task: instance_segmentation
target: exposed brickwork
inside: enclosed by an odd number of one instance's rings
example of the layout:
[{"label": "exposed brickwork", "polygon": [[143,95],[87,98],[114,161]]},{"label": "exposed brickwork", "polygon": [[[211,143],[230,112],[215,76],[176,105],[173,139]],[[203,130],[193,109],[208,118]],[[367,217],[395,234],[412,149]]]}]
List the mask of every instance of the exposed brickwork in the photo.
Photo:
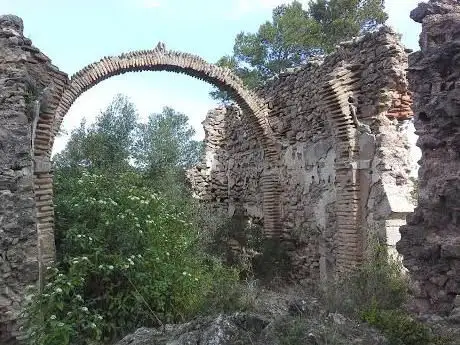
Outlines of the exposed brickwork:
[{"label": "exposed brickwork", "polygon": [[[336,271],[346,272],[361,262],[368,234],[374,232],[383,238],[387,236],[387,228],[395,229],[394,225],[385,223],[390,218],[404,222],[405,215],[413,209],[409,199],[410,184],[408,180],[409,164],[407,156],[408,142],[401,125],[404,119],[411,118],[410,101],[405,74],[407,55],[394,32],[384,27],[380,31],[340,45],[338,52],[329,56],[323,61],[312,62],[307,66],[280,75],[258,92],[269,107],[268,121],[281,148],[276,169],[272,169],[272,177],[279,176],[283,239],[296,239],[292,255],[296,277],[318,282],[320,276],[326,278]],[[239,128],[245,125],[233,116],[227,117],[221,122],[214,120],[216,115],[212,112],[205,123],[206,139],[208,146],[206,162],[188,173],[198,195],[209,200],[221,200],[231,210],[242,207],[248,216],[263,216],[265,222],[265,205],[257,183],[251,183],[243,195],[239,192],[250,181],[262,181],[263,161],[258,153],[257,141],[250,137],[242,141],[228,133],[238,133],[246,138]],[[219,183],[219,190],[212,187]],[[229,124],[225,119],[233,119]]]},{"label": "exposed brickwork", "polygon": [[[2,16],[0,22],[1,55],[5,68],[0,71],[4,74],[2,94],[16,103],[17,107],[6,108],[2,120],[2,128],[12,128],[3,135],[5,143],[0,142],[0,146],[7,154],[7,161],[1,167],[0,182],[5,180],[5,189],[0,183],[7,209],[1,212],[17,218],[24,206],[31,216],[14,220],[1,217],[2,225],[2,252],[7,254],[0,262],[0,269],[5,272],[1,283],[0,310],[2,314],[0,324],[6,337],[13,339],[15,335],[15,321],[25,283],[33,283],[44,278],[43,268],[54,260],[54,222],[52,172],[50,157],[55,136],[58,132],[63,119],[73,102],[85,91],[111,76],[133,71],[162,70],[186,74],[208,82],[230,93],[244,113],[251,133],[259,139],[263,148],[267,171],[276,165],[277,149],[266,119],[267,110],[264,102],[258,96],[244,88],[241,81],[229,70],[208,63],[196,56],[167,50],[160,43],[155,49],[128,53],[115,57],[107,57],[82,69],[70,79],[51,64],[50,59],[31,45],[31,41],[22,36],[22,20],[13,16]],[[265,209],[269,211],[265,228],[267,236],[277,236],[281,231],[279,205],[279,183],[277,179],[267,178],[263,185]],[[22,222],[30,222],[30,233],[8,235],[6,229],[12,226],[22,226]],[[28,187],[21,191],[21,197],[8,194],[28,182]],[[36,268],[32,275],[24,272],[30,265],[24,261],[27,253],[27,258]],[[23,254],[17,243],[23,236],[25,241]],[[8,81],[11,77],[15,73],[20,77],[16,82]],[[38,93],[31,98],[29,84],[33,84],[33,91]],[[30,199],[28,204],[23,200],[27,195]],[[12,143],[17,146],[17,151],[12,150]],[[16,274],[23,274],[20,279]]]},{"label": "exposed brickwork", "polygon": [[[54,259],[54,223],[52,177],[50,157],[54,139],[71,105],[83,92],[112,76],[127,72],[160,70],[181,73],[204,80],[230,93],[239,107],[223,108],[210,112],[205,123],[207,152],[205,162],[188,173],[197,194],[201,198],[215,202],[232,214],[242,210],[248,215],[262,219],[266,237],[293,241],[291,256],[296,267],[292,278],[317,282],[337,273],[345,273],[361,262],[368,235],[373,232],[385,238],[410,211],[407,152],[408,144],[400,124],[412,116],[405,72],[407,55],[392,30],[384,27],[379,31],[340,45],[334,54],[295,71],[283,73],[256,92],[246,90],[239,79],[228,70],[207,63],[197,56],[166,50],[162,43],[152,50],[138,51],[114,57],[107,57],[82,69],[70,79],[51,64],[50,60],[22,36],[22,28],[11,35],[11,25],[0,19],[0,59],[4,59],[6,68],[0,69],[2,92],[16,107],[0,108],[0,119],[13,129],[4,133],[0,130],[0,150],[6,151],[6,161],[0,167],[0,192],[14,199],[6,211],[0,208],[2,246],[17,247],[20,259],[1,258],[0,267],[6,275],[12,263],[21,262],[18,273],[26,270],[24,262],[26,256],[35,268],[26,280],[31,284],[37,277],[37,271]],[[25,283],[12,274],[4,288],[19,287],[15,293],[6,295],[4,307],[9,319],[1,319],[0,324],[10,332],[18,305]],[[31,220],[25,235],[7,235],[9,221],[1,217],[5,212],[18,227],[22,207],[26,207],[27,216],[21,218]],[[26,81],[11,82],[10,74],[31,79],[41,90],[38,97],[28,102]],[[19,173],[9,166],[20,166]],[[24,247],[15,245],[24,239]],[[30,203],[20,203],[25,197]]]},{"label": "exposed brickwork", "polygon": [[[18,326],[16,322],[26,287],[38,283],[40,260],[44,249],[38,242],[39,233],[42,229],[37,226],[37,219],[42,217],[45,204],[35,203],[40,199],[39,195],[42,185],[51,190],[51,181],[44,179],[37,169],[41,162],[34,162],[32,142],[34,135],[38,138],[48,116],[52,116],[52,107],[58,103],[46,90],[57,89],[66,82],[66,76],[51,65],[50,60],[31,44],[30,40],[22,36],[23,31],[22,20],[14,16],[0,16],[0,163],[0,344],[8,344],[14,341],[18,331]],[[54,257],[54,247],[47,251]],[[48,243],[53,245],[55,240],[51,239]],[[54,221],[51,213],[50,222]],[[40,144],[38,139],[36,145]]]},{"label": "exposed brickwork", "polygon": [[264,155],[268,163],[265,174],[262,190],[265,206],[265,218],[264,229],[267,237],[277,237],[281,232],[279,204],[279,181],[276,176],[271,173],[270,166],[277,166],[277,148],[274,141],[272,130],[268,124],[266,115],[268,110],[263,100],[243,86],[242,81],[228,69],[219,67],[208,63],[197,56],[189,54],[165,50],[164,46],[159,44],[156,49],[132,52],[115,57],[107,57],[82,69],[73,76],[69,86],[64,92],[55,113],[53,131],[47,133],[50,137],[47,150],[41,151],[37,154],[50,155],[54,138],[58,132],[63,118],[74,101],[78,98],[80,94],[102,81],[112,76],[127,72],[163,70],[186,74],[208,82],[228,92],[239,106],[247,118],[247,123],[252,134],[259,138],[264,150]]}]

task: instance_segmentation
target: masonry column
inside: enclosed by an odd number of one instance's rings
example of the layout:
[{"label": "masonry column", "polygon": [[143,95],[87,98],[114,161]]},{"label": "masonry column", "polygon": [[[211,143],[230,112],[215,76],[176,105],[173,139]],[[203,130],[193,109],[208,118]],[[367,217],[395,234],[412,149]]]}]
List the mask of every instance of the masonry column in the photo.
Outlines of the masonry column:
[{"label": "masonry column", "polygon": [[397,245],[397,249],[404,257],[404,263],[415,282],[415,307],[419,313],[436,313],[449,316],[460,323],[460,156],[460,6],[457,0],[433,0],[420,4],[411,14],[411,18],[423,24],[420,39],[421,51],[411,55],[409,61],[409,76],[410,86],[414,94],[415,127],[419,136],[417,144],[422,150],[421,166],[419,172],[419,192],[418,205],[414,213],[408,219],[408,224],[400,228],[401,238]]},{"label": "masonry column", "polygon": [[27,97],[27,80],[26,57],[23,53],[21,46],[28,43],[22,35],[23,29],[23,24],[20,18],[13,16],[0,16],[0,344],[10,344],[14,342],[17,334],[18,326],[16,322],[26,286],[37,283],[38,271],[37,233],[35,219],[35,208],[33,186],[33,164],[31,148],[32,136],[32,119],[28,110]]}]

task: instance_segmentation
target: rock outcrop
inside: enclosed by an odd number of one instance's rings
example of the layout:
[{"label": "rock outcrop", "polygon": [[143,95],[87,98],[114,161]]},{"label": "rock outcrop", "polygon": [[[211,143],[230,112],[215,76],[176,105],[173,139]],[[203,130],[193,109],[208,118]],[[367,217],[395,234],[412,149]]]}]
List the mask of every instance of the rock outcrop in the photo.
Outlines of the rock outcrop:
[{"label": "rock outcrop", "polygon": [[328,313],[316,298],[304,298],[288,296],[282,293],[266,292],[266,296],[261,296],[257,299],[252,312],[239,312],[199,317],[189,322],[181,324],[169,325],[155,329],[151,328],[141,328],[119,341],[116,345],[235,345],[239,344],[266,345],[297,344],[314,345],[342,344],[359,345],[386,345],[386,340],[380,333],[364,324],[361,324],[338,313]]},{"label": "rock outcrop", "polygon": [[421,51],[410,55],[409,78],[414,100],[415,125],[419,138],[417,144],[422,150],[421,166],[419,172],[419,194],[418,205],[414,213],[408,219],[408,224],[401,228],[401,239],[397,246],[398,250],[404,257],[404,263],[414,280],[415,308],[420,313],[438,313],[442,315],[450,315],[456,320],[460,314],[459,299],[460,289],[460,104],[460,4],[454,0],[434,0],[421,4],[410,14],[414,20],[422,23],[422,32],[420,38]]}]

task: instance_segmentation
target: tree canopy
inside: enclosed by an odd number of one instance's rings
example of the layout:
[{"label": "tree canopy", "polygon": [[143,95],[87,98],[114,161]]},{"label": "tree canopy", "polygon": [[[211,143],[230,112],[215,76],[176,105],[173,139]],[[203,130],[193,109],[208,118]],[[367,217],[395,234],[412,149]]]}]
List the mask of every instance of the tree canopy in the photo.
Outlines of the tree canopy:
[{"label": "tree canopy", "polygon": [[[384,23],[388,17],[384,10],[384,0],[311,0],[307,9],[298,1],[276,7],[272,13],[272,20],[262,24],[256,33],[241,32],[236,36],[232,55],[225,56],[218,60],[217,64],[231,69],[242,78],[245,84],[250,88],[258,87],[266,80],[286,69],[306,63],[311,57],[332,52],[337,43],[376,29],[379,25]],[[220,91],[211,91],[211,97],[225,101],[229,101],[227,95]]]},{"label": "tree canopy", "polygon": [[69,169],[79,173],[83,170],[92,171],[110,171],[117,172],[137,170],[153,177],[154,174],[158,178],[170,173],[181,174],[183,170],[197,163],[200,157],[202,149],[202,142],[194,141],[195,130],[189,125],[187,116],[168,107],[164,108],[161,113],[150,114],[146,123],[140,122],[138,114],[134,105],[126,96],[117,95],[111,103],[96,119],[95,123],[89,126],[83,121],[78,128],[72,131],[65,149],[54,157],[55,166],[58,170]]}]

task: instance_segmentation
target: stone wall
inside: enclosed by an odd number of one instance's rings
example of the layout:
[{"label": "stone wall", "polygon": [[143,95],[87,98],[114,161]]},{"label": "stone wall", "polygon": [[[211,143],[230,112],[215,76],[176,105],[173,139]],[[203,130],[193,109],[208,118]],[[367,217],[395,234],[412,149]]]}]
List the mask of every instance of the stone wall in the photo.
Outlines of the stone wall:
[{"label": "stone wall", "polygon": [[46,108],[51,99],[46,99],[46,87],[52,83],[49,76],[52,68],[56,74],[60,73],[50,64],[49,59],[32,46],[30,40],[22,36],[23,28],[22,20],[13,16],[0,16],[0,167],[0,344],[8,344],[14,340],[18,331],[17,318],[26,287],[37,283],[39,274],[39,254],[37,218],[35,195],[38,181],[34,177],[35,166],[32,151],[32,144],[40,111]]},{"label": "stone wall", "polygon": [[460,320],[460,143],[460,4],[453,0],[439,0],[421,4],[411,14],[411,18],[423,25],[420,40],[421,51],[410,55],[409,76],[411,88],[414,94],[415,127],[419,138],[417,144],[422,150],[421,166],[419,170],[419,192],[418,205],[414,213],[408,219],[408,225],[401,228],[401,240],[398,244],[398,250],[404,257],[404,263],[414,279],[415,307],[421,313],[434,312]]},{"label": "stone wall", "polygon": [[[292,255],[296,278],[314,281],[331,276],[336,270],[345,271],[360,262],[364,252],[368,235],[374,233],[393,247],[399,236],[398,227],[405,223],[405,216],[414,209],[410,194],[412,186],[409,177],[411,162],[408,156],[409,143],[405,123],[412,117],[411,100],[406,78],[407,54],[393,31],[386,26],[379,31],[340,45],[335,53],[320,61],[314,61],[305,67],[281,74],[258,92],[270,108],[267,119],[280,148],[276,173],[280,182],[281,201],[282,239],[295,240]],[[263,155],[256,137],[248,135],[236,109],[230,108],[210,112],[204,124],[206,136],[206,160],[188,173],[198,197],[219,202],[230,211],[241,207],[248,216],[264,218],[263,196],[260,192],[261,176],[263,170]]]},{"label": "stone wall", "polygon": [[196,197],[220,208],[225,208],[230,216],[243,211],[245,215],[258,219],[263,219],[261,180],[264,169],[264,153],[258,138],[249,130],[240,109],[234,106],[228,106],[209,111],[203,125],[205,136],[205,156],[202,162],[187,172],[188,179],[192,184]]},{"label": "stone wall", "polygon": [[186,74],[206,81],[228,92],[243,111],[248,130],[262,142],[264,156],[264,179],[262,193],[265,197],[265,210],[271,209],[264,219],[267,233],[279,233],[279,188],[277,180],[270,174],[276,155],[276,148],[271,137],[271,130],[266,122],[266,104],[258,96],[244,87],[240,79],[229,70],[208,63],[196,55],[166,50],[164,44],[159,43],[155,49],[131,52],[113,57],[107,57],[85,67],[74,75],[70,80],[51,63],[50,59],[33,46],[31,41],[23,36],[23,21],[15,16],[0,16],[0,88],[1,92],[0,115],[0,222],[0,272],[2,276],[0,283],[0,316],[1,344],[13,341],[17,334],[16,321],[20,302],[24,297],[25,285],[44,282],[44,268],[53,262],[55,254],[54,237],[53,174],[50,158],[54,139],[70,106],[82,93],[109,77],[127,72],[163,70]]},{"label": "stone wall", "polygon": [[383,238],[391,245],[397,240],[396,228],[404,222],[405,215],[411,211],[408,150],[404,122],[412,116],[411,99],[406,80],[407,55],[394,32],[386,26],[374,33],[340,44],[334,54],[296,70],[283,73],[255,93],[245,89],[240,80],[230,71],[207,63],[197,56],[166,50],[162,43],[152,50],[138,51],[105,58],[82,69],[69,80],[22,33],[22,23],[18,17],[4,16],[0,18],[0,84],[2,101],[0,105],[0,248],[1,252],[0,271],[0,330],[5,343],[15,336],[15,318],[26,286],[43,277],[43,267],[54,260],[54,223],[52,177],[50,154],[55,136],[70,106],[82,93],[110,76],[132,71],[161,70],[183,73],[199,78],[230,92],[238,106],[217,109],[210,112],[204,124],[206,133],[206,160],[188,173],[197,196],[221,206],[231,215],[241,213],[263,221],[265,236],[293,243],[290,254],[294,265],[292,277],[314,283],[338,273],[345,273],[361,262],[369,235],[374,233]]}]

